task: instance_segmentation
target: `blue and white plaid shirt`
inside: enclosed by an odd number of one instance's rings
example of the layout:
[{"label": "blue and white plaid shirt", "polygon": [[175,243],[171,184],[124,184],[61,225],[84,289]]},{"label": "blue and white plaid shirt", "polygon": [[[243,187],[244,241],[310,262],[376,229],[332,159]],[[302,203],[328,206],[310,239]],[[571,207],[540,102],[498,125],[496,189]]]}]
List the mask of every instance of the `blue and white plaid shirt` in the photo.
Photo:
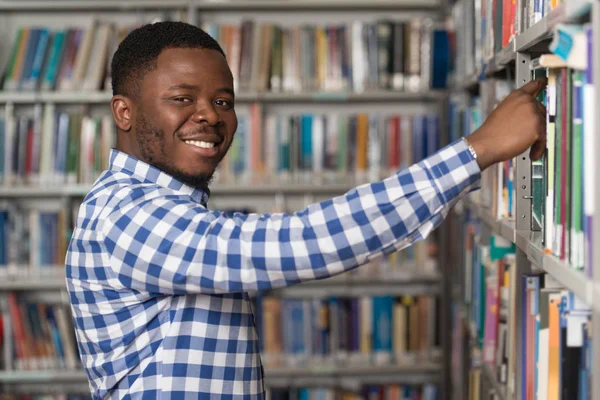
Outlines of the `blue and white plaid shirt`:
[{"label": "blue and white plaid shirt", "polygon": [[263,374],[252,312],[247,291],[284,287],[304,281],[326,278],[354,268],[378,256],[396,251],[428,235],[442,220],[461,195],[473,189],[479,180],[480,168],[461,139],[419,163],[380,182],[360,186],[339,197],[310,206],[294,214],[226,215],[206,208],[207,194],[183,184],[161,171],[124,153],[112,150],[109,170],[102,174],[82,203],[66,259],[67,284],[73,311],[79,350],[95,399],[148,398],[175,398],[254,399],[263,397]]}]

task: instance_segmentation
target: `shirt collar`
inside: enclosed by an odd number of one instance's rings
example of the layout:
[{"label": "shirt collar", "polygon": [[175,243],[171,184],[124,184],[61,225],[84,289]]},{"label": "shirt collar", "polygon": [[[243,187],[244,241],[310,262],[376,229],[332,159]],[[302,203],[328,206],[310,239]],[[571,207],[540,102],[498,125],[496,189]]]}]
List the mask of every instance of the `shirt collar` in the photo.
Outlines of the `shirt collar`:
[{"label": "shirt collar", "polygon": [[154,183],[162,187],[177,191],[182,192],[192,197],[194,201],[199,203],[206,207],[210,193],[208,189],[204,190],[194,188],[181,182],[163,171],[136,158],[126,153],[120,151],[113,148],[110,152],[109,170],[117,172],[122,172],[134,176],[144,183]]}]

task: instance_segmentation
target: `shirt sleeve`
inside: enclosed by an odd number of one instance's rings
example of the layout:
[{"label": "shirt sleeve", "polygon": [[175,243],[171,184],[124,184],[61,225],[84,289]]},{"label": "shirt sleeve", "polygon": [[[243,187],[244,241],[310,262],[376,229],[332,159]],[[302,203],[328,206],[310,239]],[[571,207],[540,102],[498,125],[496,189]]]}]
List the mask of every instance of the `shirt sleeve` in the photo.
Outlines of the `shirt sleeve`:
[{"label": "shirt sleeve", "polygon": [[111,267],[125,287],[140,291],[169,294],[204,293],[208,294],[271,289],[335,275],[366,263],[373,258],[399,250],[425,237],[440,224],[461,195],[475,188],[480,179],[480,169],[464,142],[460,140],[451,144],[428,158],[379,182],[358,186],[341,196],[309,206],[303,210],[292,214],[238,214],[230,215],[208,210],[186,198],[153,189],[124,198],[103,222],[102,229]]}]

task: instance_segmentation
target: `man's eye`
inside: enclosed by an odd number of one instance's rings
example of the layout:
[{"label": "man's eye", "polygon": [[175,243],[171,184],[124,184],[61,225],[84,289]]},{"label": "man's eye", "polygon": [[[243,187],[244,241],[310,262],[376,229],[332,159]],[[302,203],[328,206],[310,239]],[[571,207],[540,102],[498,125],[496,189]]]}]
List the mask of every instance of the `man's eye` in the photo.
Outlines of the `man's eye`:
[{"label": "man's eye", "polygon": [[190,102],[191,100],[189,98],[185,97],[177,97],[172,99],[175,101],[178,102]]},{"label": "man's eye", "polygon": [[221,100],[217,100],[216,103],[217,105],[227,107],[231,107],[233,103],[227,100],[219,99]]}]

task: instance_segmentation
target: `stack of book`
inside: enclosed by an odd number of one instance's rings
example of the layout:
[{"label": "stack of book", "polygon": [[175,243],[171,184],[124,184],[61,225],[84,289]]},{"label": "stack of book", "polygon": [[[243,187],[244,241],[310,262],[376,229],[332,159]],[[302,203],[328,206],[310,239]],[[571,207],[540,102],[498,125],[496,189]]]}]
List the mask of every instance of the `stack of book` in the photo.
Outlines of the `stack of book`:
[{"label": "stack of book", "polygon": [[[491,235],[489,246],[479,243],[479,223],[472,220],[467,228],[467,237],[465,241],[465,278],[467,317],[471,333],[475,342],[473,365],[476,369],[484,366],[492,372],[496,382],[507,387],[508,393],[515,393],[519,386],[522,391],[517,397],[525,399],[543,399],[556,398],[585,399],[590,390],[592,373],[591,356],[591,310],[571,292],[565,289],[549,275],[544,273],[515,274],[515,246],[496,236]],[[476,386],[480,383],[475,379],[472,384]]]},{"label": "stack of book", "polygon": [[[351,23],[320,26],[306,24],[291,26],[245,20],[240,24],[219,25],[208,23],[201,26],[220,43],[227,56],[237,89],[243,92],[284,92],[349,91],[358,93],[375,90],[390,90],[416,92],[445,87],[449,58],[449,38],[445,29],[437,27],[430,19],[416,18],[409,21],[380,20],[371,23],[358,20]],[[17,32],[4,74],[2,89],[6,91],[72,91],[111,90],[110,73],[110,61],[119,43],[136,26],[120,26],[102,21],[94,21],[87,27],[56,30],[43,26],[22,26]]]},{"label": "stack of book", "polygon": [[299,400],[322,399],[359,400],[385,399],[394,400],[414,399],[427,400],[437,400],[439,397],[439,389],[434,385],[429,384],[427,385],[397,385],[375,386],[377,385],[365,386],[359,393],[337,389],[315,388],[279,389],[269,389],[266,397],[271,400],[290,400],[295,399]]},{"label": "stack of book", "polygon": [[[453,22],[456,26],[457,60],[462,61],[457,65],[456,74],[457,81],[463,81],[471,76],[485,74],[488,63],[499,51],[505,48],[520,34],[548,15],[564,1],[560,0],[524,0],[520,3],[516,0],[474,0],[475,1],[457,1],[452,11]],[[458,25],[462,26],[466,25],[467,29],[459,29]],[[522,8],[519,13],[518,4]]]},{"label": "stack of book", "polygon": [[436,297],[429,296],[404,296],[400,298],[386,296],[351,298],[338,298],[334,297],[316,300],[280,299],[268,296],[257,296],[257,321],[262,357],[266,367],[282,367],[340,365],[384,365],[413,363],[417,361],[431,362],[439,345],[437,309]]},{"label": "stack of book", "polygon": [[260,104],[253,104],[249,113],[240,115],[237,133],[229,152],[220,167],[215,182],[224,183],[259,183],[303,181],[308,183],[331,182],[341,182],[363,183],[377,180],[421,160],[436,151],[440,145],[440,123],[438,115],[402,115],[332,113],[327,114],[313,113],[287,115],[270,113],[263,114]]},{"label": "stack of book", "polygon": [[592,66],[592,27],[563,26],[558,28],[563,34],[582,44],[574,47],[582,51],[577,54],[571,54],[567,60],[554,55],[544,55],[532,65],[538,68],[535,72],[548,77],[548,87],[540,98],[547,110],[547,150],[544,162],[537,166],[538,173],[534,176],[537,180],[539,188],[533,192],[535,227],[543,231],[543,245],[561,259],[567,261],[573,268],[585,270],[587,276],[592,277],[591,243],[592,231],[592,219],[594,211],[594,179],[596,172],[594,168],[595,155],[593,150],[595,141],[594,120],[597,114],[594,92]]},{"label": "stack of book", "polygon": [[0,318],[2,329],[2,344],[1,353],[2,371],[30,371],[66,369],[73,370],[81,367],[69,306],[39,303],[30,301],[25,297],[11,292],[1,298],[0,309]]},{"label": "stack of book", "polygon": [[11,106],[7,107],[5,115],[0,118],[0,141],[2,149],[0,153],[0,179],[3,185],[51,185],[83,183],[91,184],[108,165],[109,152],[115,141],[115,127],[111,116],[98,117],[59,110],[51,102],[44,105],[38,104],[34,106],[32,116],[16,116]]},{"label": "stack of book", "polygon": [[72,229],[67,211],[59,207],[52,210],[47,207],[20,207],[13,203],[9,203],[4,207],[0,208],[0,266],[0,276],[5,277],[11,276],[32,277],[51,276],[61,271],[64,273],[64,263],[67,245],[71,235]]},{"label": "stack of book", "polygon": [[[238,114],[239,125],[231,148],[219,168],[214,183],[331,182],[361,183],[377,180],[421,160],[439,149],[441,136],[439,116],[430,114],[399,115],[395,114],[308,113],[294,114],[264,113],[260,104],[250,105],[249,113]],[[115,141],[115,128],[110,115],[98,117],[57,110],[54,104],[34,105],[33,117],[22,116],[16,117],[10,106],[0,121],[0,180],[4,185],[30,185],[91,184],[108,165],[109,152]]]},{"label": "stack of book", "polygon": [[5,400],[90,400],[90,395],[72,394],[68,394],[52,395],[48,394],[34,395],[19,395],[11,394],[13,395],[6,394],[0,395],[0,399]]},{"label": "stack of book", "polygon": [[19,28],[5,70],[2,88],[6,91],[29,91],[44,90],[73,91],[82,90],[91,91],[103,89],[110,90],[110,61],[120,42],[134,27],[118,27],[109,23],[93,22],[88,28],[73,27],[56,31],[43,26],[26,26]]}]

